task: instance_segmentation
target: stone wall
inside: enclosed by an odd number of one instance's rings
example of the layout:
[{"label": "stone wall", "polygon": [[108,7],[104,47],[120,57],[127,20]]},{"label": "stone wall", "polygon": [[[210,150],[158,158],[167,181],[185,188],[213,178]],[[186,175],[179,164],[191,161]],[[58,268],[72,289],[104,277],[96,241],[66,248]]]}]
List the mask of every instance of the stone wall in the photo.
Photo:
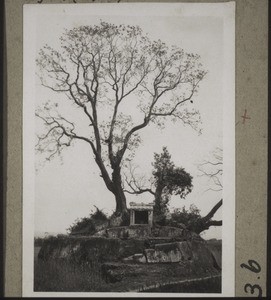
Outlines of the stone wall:
[{"label": "stone wall", "polygon": [[181,242],[174,242],[158,244],[155,244],[153,248],[146,248],[143,253],[137,253],[131,256],[124,259],[123,261],[135,262],[140,263],[179,263],[183,262],[185,263],[190,261],[202,263],[200,264],[210,266],[219,269],[219,261],[216,260],[216,256],[209,250],[205,242],[191,241],[183,241]]},{"label": "stone wall", "polygon": [[97,236],[111,238],[160,238],[164,237],[169,238],[178,238],[184,240],[189,240],[193,239],[202,240],[197,234],[181,228],[166,226],[157,226],[153,227],[146,225],[131,225],[129,226],[125,226],[108,228],[98,232],[93,236]]},{"label": "stone wall", "polygon": [[143,253],[145,246],[145,240],[141,239],[136,240],[134,239],[129,239],[125,240],[100,237],[68,237],[62,238],[52,237],[44,240],[42,248],[40,250],[38,257],[40,259],[46,260],[55,259],[66,259],[73,260],[77,262],[83,262],[97,260],[102,262],[107,261],[117,261],[129,256],[135,253]]},{"label": "stone wall", "polygon": [[[146,283],[151,284],[158,282],[163,284],[167,281],[172,282],[190,277],[199,278],[203,276],[221,274],[221,243],[209,243],[192,234],[185,230],[177,230],[170,228],[158,229],[159,233],[171,235],[162,237],[152,236],[152,232],[149,226],[131,226],[129,227],[109,228],[107,234],[112,237],[96,236],[71,236],[51,237],[44,240],[36,261],[42,260],[45,262],[52,260],[59,260],[65,264],[66,260],[80,266],[87,265],[96,265],[99,269],[103,279],[108,284],[111,291],[130,291],[138,288]],[[130,235],[139,235],[141,238],[131,237],[116,238],[117,235],[122,236],[127,233],[128,228]]]},{"label": "stone wall", "polygon": [[139,226],[135,226],[112,228],[107,229],[107,237],[100,236],[84,237],[80,236],[76,237],[72,236],[56,237],[49,238],[44,240],[43,245],[39,253],[39,258],[44,260],[53,259],[71,259],[80,262],[95,260],[103,262],[118,261],[123,261],[141,263],[177,263],[193,261],[198,262],[202,265],[211,265],[217,269],[221,269],[221,243],[209,243],[205,241],[189,237],[188,233],[182,229],[176,231],[169,227],[162,230],[166,231],[167,228],[168,237],[151,237],[151,228],[148,226]]},{"label": "stone wall", "polygon": [[145,238],[151,235],[151,227],[147,225],[133,225],[129,226],[115,227],[105,229],[100,231],[95,234],[95,236],[100,236],[110,238]]}]

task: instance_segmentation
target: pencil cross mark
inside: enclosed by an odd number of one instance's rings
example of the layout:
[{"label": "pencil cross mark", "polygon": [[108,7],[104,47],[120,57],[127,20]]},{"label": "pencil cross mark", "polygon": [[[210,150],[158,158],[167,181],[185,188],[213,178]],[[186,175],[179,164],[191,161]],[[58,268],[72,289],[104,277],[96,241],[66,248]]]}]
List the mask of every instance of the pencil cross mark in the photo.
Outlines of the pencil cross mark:
[{"label": "pencil cross mark", "polygon": [[245,109],[244,115],[240,117],[243,118],[242,124],[245,124],[245,121],[248,119],[252,119],[248,116],[247,115],[247,109]]}]

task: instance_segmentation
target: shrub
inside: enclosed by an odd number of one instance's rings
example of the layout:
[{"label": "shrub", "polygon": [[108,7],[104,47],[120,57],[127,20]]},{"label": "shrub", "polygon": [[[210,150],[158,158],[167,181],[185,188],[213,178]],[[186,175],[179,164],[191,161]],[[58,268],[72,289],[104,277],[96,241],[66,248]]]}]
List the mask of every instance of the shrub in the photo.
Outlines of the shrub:
[{"label": "shrub", "polygon": [[69,234],[73,234],[78,233],[78,234],[83,233],[94,234],[96,231],[98,226],[108,222],[108,218],[105,213],[101,210],[95,206],[96,210],[95,212],[90,214],[89,217],[84,217],[80,219],[76,219],[75,221],[67,230]]},{"label": "shrub", "polygon": [[41,247],[43,243],[44,239],[40,237],[35,237],[34,239],[34,243],[35,247]]},{"label": "shrub", "polygon": [[190,205],[189,209],[187,209],[184,207],[183,207],[180,209],[176,209],[172,212],[169,220],[167,220],[167,225],[172,226],[176,226],[176,224],[181,224],[185,226],[185,227],[189,227],[191,224],[195,224],[201,219],[200,210],[193,204],[191,205]]}]

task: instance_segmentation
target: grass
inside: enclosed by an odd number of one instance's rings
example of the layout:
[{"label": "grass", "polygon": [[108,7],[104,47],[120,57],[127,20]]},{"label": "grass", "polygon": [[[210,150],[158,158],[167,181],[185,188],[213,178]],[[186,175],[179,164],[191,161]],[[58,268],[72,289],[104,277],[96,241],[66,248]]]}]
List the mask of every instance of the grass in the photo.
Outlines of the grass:
[{"label": "grass", "polygon": [[[214,271],[207,268],[196,262],[190,265],[170,264],[160,264],[162,265],[151,264],[147,265],[143,264],[132,267],[132,271],[128,271],[121,282],[113,283],[106,283],[103,279],[101,269],[101,263],[98,257],[92,256],[88,256],[88,260],[78,261],[74,261],[66,259],[38,259],[38,254],[41,247],[35,247],[34,280],[34,291],[45,292],[127,292],[133,290],[137,290],[141,287],[152,286],[156,283],[169,281],[174,282],[181,280],[191,279],[197,277],[206,277],[212,275]],[[187,292],[210,293],[221,292],[221,278],[212,278],[214,279],[180,284],[168,284],[165,286],[156,286],[154,290],[146,288],[140,291],[147,292],[167,292],[182,293]],[[219,274],[219,271],[214,274]]]},{"label": "grass", "polygon": [[34,291],[75,292],[79,291],[84,292],[95,291],[100,290],[102,284],[102,280],[100,272],[100,268],[94,264],[90,264],[80,265],[67,261],[39,261],[35,263],[34,276]]},{"label": "grass", "polygon": [[[47,292],[127,292],[130,290],[138,290],[138,287],[145,285],[147,286],[151,286],[156,282],[165,280],[164,276],[159,275],[155,265],[147,266],[150,272],[145,274],[135,274],[135,277],[127,276],[122,282],[112,283],[106,283],[102,278],[100,264],[95,262],[80,265],[66,260],[53,260],[49,261],[35,260],[34,279],[34,291]],[[183,293],[217,293],[221,292],[221,277],[206,280],[177,284],[169,284],[152,288],[141,289],[140,292]],[[177,279],[175,276],[168,276],[168,278]],[[163,265],[163,271],[165,271],[165,265]],[[191,277],[186,275],[186,278]]]},{"label": "grass", "polygon": [[38,259],[38,247],[35,247],[34,276],[34,291],[45,292],[43,291],[50,292],[84,292],[99,291],[104,284],[101,275],[101,267],[99,262],[95,260],[87,263],[81,264],[71,261],[62,259],[56,260],[48,260],[46,261]]}]

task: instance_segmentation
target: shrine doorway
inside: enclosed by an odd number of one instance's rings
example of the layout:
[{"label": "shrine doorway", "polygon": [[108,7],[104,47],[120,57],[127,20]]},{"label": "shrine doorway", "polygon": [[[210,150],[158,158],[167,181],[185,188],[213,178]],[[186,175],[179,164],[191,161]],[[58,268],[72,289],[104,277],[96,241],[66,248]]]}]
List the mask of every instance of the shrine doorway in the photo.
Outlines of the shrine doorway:
[{"label": "shrine doorway", "polygon": [[150,203],[146,204],[144,203],[140,203],[130,202],[130,225],[146,225],[153,226],[153,209],[154,203]]},{"label": "shrine doorway", "polygon": [[135,224],[148,224],[149,222],[148,217],[149,213],[146,209],[145,211],[135,211]]}]

